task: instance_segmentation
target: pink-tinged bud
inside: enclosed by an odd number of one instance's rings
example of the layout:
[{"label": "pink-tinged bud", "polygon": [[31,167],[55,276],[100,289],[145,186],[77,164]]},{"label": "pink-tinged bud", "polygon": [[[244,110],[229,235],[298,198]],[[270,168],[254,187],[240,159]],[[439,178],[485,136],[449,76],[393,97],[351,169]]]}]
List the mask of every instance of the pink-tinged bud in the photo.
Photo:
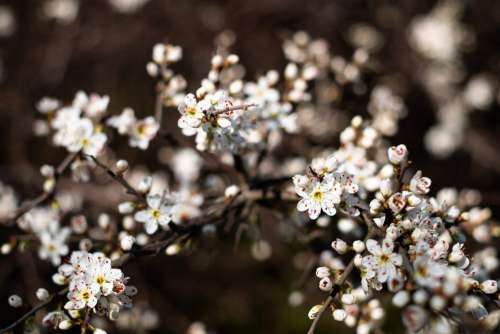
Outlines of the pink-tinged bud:
[{"label": "pink-tinged bud", "polygon": [[408,151],[405,145],[402,144],[397,146],[393,146],[388,149],[388,157],[390,162],[395,165],[399,165],[407,160],[408,156]]}]

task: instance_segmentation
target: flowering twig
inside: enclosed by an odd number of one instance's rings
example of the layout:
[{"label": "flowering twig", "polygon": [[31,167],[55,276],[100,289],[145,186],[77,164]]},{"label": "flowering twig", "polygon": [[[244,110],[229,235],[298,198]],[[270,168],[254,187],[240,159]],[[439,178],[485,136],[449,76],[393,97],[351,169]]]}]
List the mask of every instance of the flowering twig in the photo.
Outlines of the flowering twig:
[{"label": "flowering twig", "polygon": [[[322,307],[319,311],[312,323],[307,333],[308,334],[314,334],[316,328],[319,322],[319,320],[327,308],[329,307],[340,290],[341,286],[344,284],[348,277],[351,273],[354,267],[355,257],[353,257],[350,261],[340,277],[337,279],[329,297],[325,301]],[[365,241],[369,239],[375,235],[374,227],[369,225],[367,234],[365,238]]]},{"label": "flowering twig", "polygon": [[[50,198],[50,196],[54,193],[55,187],[50,192],[46,190],[33,199],[27,202],[19,208],[16,211],[13,217],[3,223],[8,225],[12,224],[20,217],[32,209],[45,201]],[[56,181],[64,172],[79,154],[78,152],[68,154],[65,158],[57,167],[54,174],[54,180]]]}]

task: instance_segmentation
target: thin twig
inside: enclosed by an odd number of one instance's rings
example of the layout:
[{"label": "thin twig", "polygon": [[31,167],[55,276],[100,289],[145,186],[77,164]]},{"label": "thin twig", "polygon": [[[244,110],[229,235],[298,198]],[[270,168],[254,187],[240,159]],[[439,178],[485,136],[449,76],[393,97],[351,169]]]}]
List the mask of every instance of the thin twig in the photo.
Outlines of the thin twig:
[{"label": "thin twig", "polygon": [[11,330],[12,330],[22,323],[31,316],[35,314],[38,311],[44,308],[48,305],[54,300],[56,296],[61,296],[65,295],[68,291],[68,288],[66,287],[55,294],[51,296],[45,301],[34,307],[20,318],[10,325],[2,329],[0,329],[0,334],[5,333]]},{"label": "thin twig", "polygon": [[[44,202],[51,197],[55,190],[55,186],[51,192],[43,192],[33,199],[28,201],[16,210],[15,214],[10,218],[2,223],[6,225],[11,225],[19,218],[32,209],[37,206]],[[54,177],[56,181],[64,172],[79,154],[78,152],[68,154],[62,162],[56,167]]]},{"label": "thin twig", "polygon": [[[336,281],[333,289],[328,298],[326,299],[316,317],[312,323],[307,333],[308,334],[314,334],[316,328],[319,322],[319,320],[327,308],[329,307],[340,290],[341,287],[345,282],[348,277],[351,273],[354,267],[355,255],[350,261],[340,277]],[[365,241],[371,238],[375,233],[373,227],[369,226],[368,232],[365,238]]]},{"label": "thin twig", "polygon": [[123,176],[123,175],[115,173],[112,169],[105,164],[103,163],[94,156],[90,155],[84,155],[84,157],[90,158],[96,165],[102,169],[107,172],[107,173],[111,178],[119,183],[126,189],[126,193],[134,196],[141,202],[146,204],[146,200],[143,195],[138,192],[134,187],[129,184]]}]

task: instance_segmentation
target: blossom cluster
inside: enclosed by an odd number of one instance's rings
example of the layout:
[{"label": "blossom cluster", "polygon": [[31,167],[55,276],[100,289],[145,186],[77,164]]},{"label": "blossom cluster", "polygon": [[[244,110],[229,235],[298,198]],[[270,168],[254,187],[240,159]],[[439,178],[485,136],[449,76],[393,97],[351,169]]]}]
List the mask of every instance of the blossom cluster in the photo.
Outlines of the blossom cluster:
[{"label": "blossom cluster", "polygon": [[[482,250],[475,255],[467,254],[465,244],[466,236],[470,234],[477,243],[487,243],[500,232],[498,225],[491,221],[488,210],[472,206],[477,203],[472,193],[461,200],[454,189],[444,189],[434,197],[429,195],[431,180],[418,171],[412,175],[406,145],[388,147],[385,162],[375,164],[374,168],[379,178],[377,185],[371,188],[360,182],[356,183],[357,212],[348,213],[353,222],[351,230],[340,229],[351,235],[367,234],[364,240],[356,239],[348,241],[339,237],[331,243],[333,253],[327,250],[319,258],[323,265],[316,272],[321,290],[328,291],[340,301],[332,306],[334,319],[345,322],[349,326],[357,326],[357,333],[367,333],[380,327],[384,312],[379,306],[363,317],[359,309],[372,306],[377,291],[391,293],[393,305],[402,309],[403,322],[410,332],[417,332],[424,329],[431,332],[448,333],[460,326],[452,318],[442,316],[451,312],[461,319],[482,320],[483,325],[495,327],[499,323],[495,308],[490,314],[491,300],[498,300],[497,281],[489,277],[498,266],[498,262],[486,260]],[[362,169],[346,169],[333,158],[335,152],[318,172],[316,159],[310,166],[311,177],[299,175],[294,178],[296,191],[302,198],[296,206],[299,211],[309,210],[310,218],[316,219],[322,211],[331,216],[334,202],[328,199],[334,197],[327,181],[316,181],[315,178],[344,173],[344,179],[354,180],[365,179]],[[310,310],[310,318],[316,318],[321,309],[330,305],[319,305]],[[353,121],[361,129],[371,129],[369,124],[358,119]],[[341,259],[352,252],[351,269]],[[306,181],[313,182],[315,188],[305,188]],[[377,141],[376,146],[383,147],[383,142]],[[332,189],[342,189],[340,184]]]},{"label": "blossom cluster", "polygon": [[111,260],[102,253],[90,253],[83,251],[76,251],[71,254],[69,263],[62,264],[58,269],[57,273],[53,275],[53,280],[56,284],[63,285],[68,285],[67,301],[63,308],[68,311],[69,317],[62,311],[54,311],[47,314],[43,321],[45,325],[61,329],[68,329],[84,320],[87,309],[92,310],[99,315],[108,317],[113,320],[117,319],[121,309],[132,307],[132,302],[131,297],[135,295],[137,291],[135,287],[127,285],[128,278],[125,277],[120,269],[113,268]]}]

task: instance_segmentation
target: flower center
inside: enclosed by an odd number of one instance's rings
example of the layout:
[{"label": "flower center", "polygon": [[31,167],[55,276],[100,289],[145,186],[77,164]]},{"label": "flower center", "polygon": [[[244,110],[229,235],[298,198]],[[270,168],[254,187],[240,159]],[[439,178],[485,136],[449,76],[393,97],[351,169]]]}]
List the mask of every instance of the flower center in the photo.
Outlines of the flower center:
[{"label": "flower center", "polygon": [[389,256],[385,254],[382,254],[379,259],[382,264],[384,264],[388,262],[389,260]]},{"label": "flower center", "polygon": [[159,219],[161,215],[160,211],[157,209],[153,209],[152,211],[152,215],[154,219]]},{"label": "flower center", "polygon": [[188,107],[186,110],[187,115],[193,117],[196,115],[197,111],[195,107]]},{"label": "flower center", "polygon": [[86,301],[90,299],[90,295],[89,291],[85,291],[81,293],[81,298]]},{"label": "flower center", "polygon": [[100,285],[102,285],[105,281],[104,277],[101,275],[96,278],[96,283]]},{"label": "flower center", "polygon": [[317,190],[315,190],[312,195],[312,198],[316,201],[321,201],[323,197],[323,193],[321,191]]}]

